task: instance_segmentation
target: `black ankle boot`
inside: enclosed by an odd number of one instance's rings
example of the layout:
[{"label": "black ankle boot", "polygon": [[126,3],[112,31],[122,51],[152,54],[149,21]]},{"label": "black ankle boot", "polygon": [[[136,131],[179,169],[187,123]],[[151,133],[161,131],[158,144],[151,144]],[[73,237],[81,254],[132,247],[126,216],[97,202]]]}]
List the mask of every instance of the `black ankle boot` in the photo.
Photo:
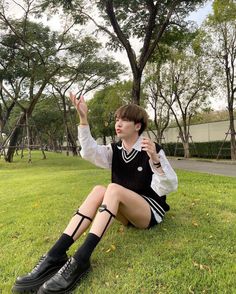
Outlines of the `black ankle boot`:
[{"label": "black ankle boot", "polygon": [[72,256],[63,267],[50,279],[43,284],[40,288],[38,292],[38,294],[66,293],[70,293],[77,285],[83,276],[89,271],[90,267],[90,260],[86,263],[80,263],[75,259]]},{"label": "black ankle boot", "polygon": [[56,259],[47,255],[42,256],[39,261],[37,265],[35,266],[31,272],[24,276],[18,277],[13,287],[12,288],[12,292],[15,293],[31,293],[37,291],[41,285],[51,277],[67,262],[68,258],[66,254],[61,257]]}]

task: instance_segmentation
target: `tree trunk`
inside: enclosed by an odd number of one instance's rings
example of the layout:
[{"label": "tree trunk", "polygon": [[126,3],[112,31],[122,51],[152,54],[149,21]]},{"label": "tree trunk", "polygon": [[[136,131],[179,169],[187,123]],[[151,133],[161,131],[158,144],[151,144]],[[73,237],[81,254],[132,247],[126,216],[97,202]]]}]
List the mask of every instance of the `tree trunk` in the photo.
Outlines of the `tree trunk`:
[{"label": "tree trunk", "polygon": [[186,159],[190,158],[189,146],[189,142],[183,142],[184,154],[184,158],[188,158]]},{"label": "tree trunk", "polygon": [[235,161],[236,159],[236,144],[235,135],[236,135],[234,123],[234,117],[233,110],[229,109],[230,128],[231,145],[231,160]]},{"label": "tree trunk", "polygon": [[68,142],[70,143],[72,150],[72,152],[73,156],[77,156],[78,155],[77,148],[76,140],[74,138],[69,127],[68,126],[67,124],[67,130]]},{"label": "tree trunk", "polygon": [[106,145],[106,135],[103,135],[103,145]]},{"label": "tree trunk", "polygon": [[21,113],[19,120],[18,120],[14,129],[11,135],[11,137],[9,142],[9,146],[6,156],[5,154],[5,159],[7,162],[11,162],[13,161],[13,157],[15,152],[21,130],[22,130],[21,125],[25,124],[25,120],[26,118],[25,113]]},{"label": "tree trunk", "polygon": [[190,158],[189,143],[189,134],[187,134],[184,132],[183,132],[182,128],[180,128],[179,135],[181,139],[184,151],[184,158],[188,158],[186,159]]},{"label": "tree trunk", "polygon": [[141,80],[142,74],[140,73],[137,74],[133,74],[133,78],[132,95],[132,102],[136,104],[140,105],[140,100],[141,84]]}]

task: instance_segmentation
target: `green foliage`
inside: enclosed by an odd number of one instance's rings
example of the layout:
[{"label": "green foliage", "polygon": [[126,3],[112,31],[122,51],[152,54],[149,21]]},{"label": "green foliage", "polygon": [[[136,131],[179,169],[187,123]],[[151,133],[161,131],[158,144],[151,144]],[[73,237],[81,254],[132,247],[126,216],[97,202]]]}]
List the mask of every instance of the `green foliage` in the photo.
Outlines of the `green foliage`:
[{"label": "green foliage", "polygon": [[91,127],[92,132],[95,137],[100,137],[104,138],[106,136],[111,136],[113,139],[115,135],[114,126],[114,116],[116,109],[120,107],[121,105],[126,104],[131,102],[131,92],[132,86],[130,81],[128,82],[118,82],[99,91],[95,93],[94,97],[90,100],[88,104],[89,110],[89,120]]},{"label": "green foliage", "polygon": [[[164,21],[167,14],[169,10],[173,4],[173,1],[166,0],[164,1],[159,1],[159,3],[155,3],[155,1],[140,1],[114,0],[116,1],[111,1],[113,4],[116,16],[118,23],[128,40],[130,36],[134,36],[142,40],[147,33],[147,26],[151,13],[152,15],[154,28],[153,32],[153,39],[155,38],[155,34],[159,29]],[[183,26],[181,27],[187,26],[183,19],[192,11],[194,11],[199,4],[202,4],[207,1],[196,0],[198,1],[181,1],[177,4],[173,15],[172,16],[171,21],[176,24],[175,28],[172,30],[177,30],[178,25]],[[106,4],[109,1],[101,0],[96,2],[104,18],[108,19],[107,15],[104,13]],[[109,25],[109,21],[107,21],[107,25]]]},{"label": "green foliage", "polygon": [[54,97],[49,97],[45,96],[38,102],[34,110],[32,117],[30,121],[32,125],[32,129],[36,140],[40,137],[40,141],[44,144],[49,144],[53,142],[59,142],[62,144],[63,140],[63,136],[65,132],[63,124],[63,120],[62,113],[59,111],[57,103]]},{"label": "green foliage", "polygon": [[[171,207],[162,224],[150,230],[141,230],[124,227],[116,221],[112,225],[95,251],[92,257],[93,270],[81,283],[74,293],[95,294],[134,294],[141,293],[145,294],[208,293],[234,293],[236,288],[235,276],[236,272],[235,263],[236,213],[235,197],[236,183],[234,178],[186,172],[178,170],[179,186],[178,191],[169,195],[167,200]],[[0,199],[1,203],[0,226],[1,230],[0,247],[1,270],[0,275],[0,288],[3,294],[11,293],[11,288],[17,276],[29,272],[36,263],[41,255],[48,251],[61,234],[73,213],[93,187],[98,184],[107,185],[110,181],[110,171],[99,169],[79,158],[65,156],[61,154],[47,153],[48,159],[43,161],[39,152],[33,152],[33,164],[27,164],[27,158],[21,160],[17,157],[15,162],[10,165],[0,160]],[[84,235],[70,248],[69,255],[72,255],[84,239]]]},{"label": "green foliage", "polygon": [[236,4],[234,0],[214,0],[213,5],[213,15],[209,16],[209,18],[210,22],[215,23],[221,23],[225,22],[234,21],[236,20]]},{"label": "green foliage", "polygon": [[[191,157],[207,158],[212,159],[216,159],[220,150],[221,146],[223,145],[223,147],[219,156],[220,159],[229,159],[231,158],[230,147],[230,143],[231,142],[227,141],[223,144],[223,141],[212,141],[210,142],[202,142],[190,143],[189,146],[190,153]],[[163,147],[165,151],[168,156],[175,156],[182,157],[184,156],[184,152],[183,145],[180,143],[164,143]]]},{"label": "green foliage", "polygon": [[[214,111],[210,109],[206,109],[205,111],[200,112],[195,115],[194,116],[191,121],[191,124],[208,123],[210,122],[225,121],[229,119],[229,115],[227,110]],[[235,110],[234,115],[236,115],[236,111]]]},{"label": "green foliage", "polygon": [[17,28],[17,33],[8,30],[3,36],[0,46],[0,54],[2,61],[2,67],[0,71],[0,78],[9,81],[13,82],[18,78],[28,78],[33,77],[34,80],[38,81],[44,79],[48,70],[52,70],[58,65],[59,61],[56,54],[56,48],[55,46],[58,40],[58,37],[56,33],[50,31],[48,27],[46,27],[41,23],[37,23],[29,21],[21,21],[14,20],[12,22],[12,26]]},{"label": "green foliage", "polygon": [[187,48],[192,48],[193,44],[197,39],[199,34],[199,30],[190,27],[171,27],[163,36],[150,60],[150,63],[156,63],[161,65],[162,64],[171,59],[173,54],[173,49],[174,47],[176,51],[182,52],[186,51]]}]

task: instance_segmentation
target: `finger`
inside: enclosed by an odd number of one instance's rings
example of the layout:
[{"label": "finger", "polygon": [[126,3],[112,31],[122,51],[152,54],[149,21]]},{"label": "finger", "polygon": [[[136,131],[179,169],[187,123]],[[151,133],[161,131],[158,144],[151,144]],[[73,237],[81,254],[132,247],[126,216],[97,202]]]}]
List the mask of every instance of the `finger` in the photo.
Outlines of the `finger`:
[{"label": "finger", "polygon": [[72,102],[74,100],[74,96],[76,96],[71,92],[69,92],[69,96]]},{"label": "finger", "polygon": [[81,95],[79,100],[82,102],[85,102],[84,96]]},{"label": "finger", "polygon": [[150,139],[143,137],[142,140],[143,142],[147,142],[151,140]]},{"label": "finger", "polygon": [[75,101],[76,103],[76,98],[75,93],[74,95],[71,91],[70,94],[70,99],[73,104],[76,105],[76,104]]},{"label": "finger", "polygon": [[78,104],[84,103],[84,99],[83,96],[79,96],[81,97],[78,99],[76,99],[77,105],[80,105]]}]

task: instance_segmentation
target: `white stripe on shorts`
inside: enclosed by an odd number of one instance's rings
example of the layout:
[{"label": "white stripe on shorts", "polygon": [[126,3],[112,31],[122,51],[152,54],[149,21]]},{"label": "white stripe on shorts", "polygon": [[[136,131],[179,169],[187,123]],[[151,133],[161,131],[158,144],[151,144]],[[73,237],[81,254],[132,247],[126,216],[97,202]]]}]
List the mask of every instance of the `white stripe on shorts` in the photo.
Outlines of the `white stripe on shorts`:
[{"label": "white stripe on shorts", "polygon": [[164,209],[153,199],[145,196],[146,195],[142,195],[147,201],[154,210],[162,217],[164,217],[165,213]]},{"label": "white stripe on shorts", "polygon": [[144,195],[141,195],[149,204],[151,208],[152,212],[153,211],[155,218],[157,222],[157,223],[161,223],[165,214],[165,211],[164,210],[155,200]]}]

